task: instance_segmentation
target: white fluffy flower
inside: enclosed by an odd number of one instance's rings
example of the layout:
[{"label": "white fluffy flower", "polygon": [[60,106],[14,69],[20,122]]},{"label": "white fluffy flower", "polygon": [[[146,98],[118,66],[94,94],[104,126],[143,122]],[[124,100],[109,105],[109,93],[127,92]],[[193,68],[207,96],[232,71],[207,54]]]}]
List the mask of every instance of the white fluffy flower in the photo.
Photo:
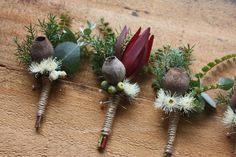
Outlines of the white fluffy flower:
[{"label": "white fluffy flower", "polygon": [[124,80],[124,93],[128,96],[133,99],[134,98],[137,96],[140,91],[140,88],[138,84],[136,83],[132,84],[128,81],[130,80]]},{"label": "white fluffy flower", "polygon": [[180,110],[181,110],[185,113],[188,113],[194,110],[195,106],[194,102],[195,100],[195,99],[191,94],[187,94],[179,98],[179,102],[178,103]]},{"label": "white fluffy flower", "polygon": [[45,59],[42,61],[40,63],[43,69],[44,67],[45,71],[51,72],[56,70],[56,69],[60,67],[61,63],[61,62],[56,60],[56,58],[54,58],[54,59],[50,57],[51,58]]},{"label": "white fluffy flower", "polygon": [[230,106],[229,108],[228,106],[228,108],[225,112],[224,114],[223,123],[227,126],[236,125],[236,115]]},{"label": "white fluffy flower", "polygon": [[33,73],[39,73],[44,74],[45,72],[49,72],[49,73],[56,70],[56,69],[60,67],[61,63],[61,62],[56,60],[56,58],[53,59],[51,56],[50,58],[44,59],[39,63],[35,62],[32,62],[30,66],[29,67],[29,71]]},{"label": "white fluffy flower", "polygon": [[167,113],[171,112],[177,109],[178,109],[178,100],[179,98],[174,95],[172,97],[171,94],[168,92],[166,92],[162,89],[160,89],[157,94],[157,97],[154,103],[154,107],[159,108],[160,108]]},{"label": "white fluffy flower", "polygon": [[44,71],[44,70],[39,63],[35,62],[32,62],[30,66],[29,67],[29,71],[33,73],[43,73]]},{"label": "white fluffy flower", "polygon": [[195,105],[194,103],[195,99],[191,94],[187,94],[183,96],[171,95],[171,93],[162,89],[160,89],[157,94],[157,97],[154,103],[154,107],[159,108],[161,108],[164,112],[168,113],[177,110],[181,110],[185,113],[187,114],[195,109]]}]

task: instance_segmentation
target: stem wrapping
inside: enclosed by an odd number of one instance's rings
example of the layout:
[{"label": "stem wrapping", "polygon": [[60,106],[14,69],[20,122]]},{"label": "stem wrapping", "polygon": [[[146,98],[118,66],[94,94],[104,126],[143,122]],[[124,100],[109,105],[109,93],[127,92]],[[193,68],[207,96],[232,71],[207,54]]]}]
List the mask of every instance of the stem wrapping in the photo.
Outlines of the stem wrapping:
[{"label": "stem wrapping", "polygon": [[42,89],[39,100],[38,104],[38,108],[36,120],[35,127],[36,129],[40,128],[41,122],[42,119],[45,111],[49,96],[51,90],[51,86],[52,82],[47,78],[43,77],[42,80]]},{"label": "stem wrapping", "polygon": [[102,130],[101,131],[101,135],[98,141],[98,149],[103,150],[105,149],[108,139],[109,135],[111,134],[113,121],[116,113],[117,108],[119,104],[121,98],[118,96],[111,96],[110,99],[110,101],[107,113],[106,114],[105,119]]},{"label": "stem wrapping", "polygon": [[171,157],[173,152],[173,148],[176,135],[178,125],[180,117],[180,113],[179,111],[175,111],[170,113],[169,122],[168,135],[168,139],[165,149],[165,157]]}]

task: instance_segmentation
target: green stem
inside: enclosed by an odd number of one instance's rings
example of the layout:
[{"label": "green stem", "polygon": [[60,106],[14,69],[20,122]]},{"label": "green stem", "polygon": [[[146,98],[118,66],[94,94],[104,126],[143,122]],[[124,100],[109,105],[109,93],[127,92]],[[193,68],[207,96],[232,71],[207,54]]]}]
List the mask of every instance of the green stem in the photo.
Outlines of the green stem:
[{"label": "green stem", "polygon": [[203,92],[204,92],[215,89],[219,89],[221,87],[217,84],[213,84],[211,85],[204,86],[202,87],[198,87],[194,88],[193,92],[195,96],[196,95],[197,95]]}]

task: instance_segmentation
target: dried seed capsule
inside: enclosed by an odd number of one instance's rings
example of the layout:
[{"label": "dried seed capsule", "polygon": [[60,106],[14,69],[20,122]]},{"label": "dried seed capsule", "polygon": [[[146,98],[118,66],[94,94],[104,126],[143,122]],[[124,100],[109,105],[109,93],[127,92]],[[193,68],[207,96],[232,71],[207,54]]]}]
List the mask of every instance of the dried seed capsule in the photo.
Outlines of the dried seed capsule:
[{"label": "dried seed capsule", "polygon": [[114,56],[113,56],[106,58],[102,67],[102,72],[106,80],[111,84],[115,84],[121,81],[125,78],[125,68],[122,62]]},{"label": "dried seed capsule", "polygon": [[166,74],[164,78],[163,83],[164,89],[171,91],[172,93],[183,94],[189,89],[189,85],[190,81],[188,74],[183,70],[178,68],[171,68]]},{"label": "dried seed capsule", "polygon": [[51,43],[46,37],[42,36],[38,36],[33,42],[30,50],[30,54],[33,61],[39,62],[42,61],[42,60],[47,58],[53,56],[54,52],[54,51],[53,47]]}]

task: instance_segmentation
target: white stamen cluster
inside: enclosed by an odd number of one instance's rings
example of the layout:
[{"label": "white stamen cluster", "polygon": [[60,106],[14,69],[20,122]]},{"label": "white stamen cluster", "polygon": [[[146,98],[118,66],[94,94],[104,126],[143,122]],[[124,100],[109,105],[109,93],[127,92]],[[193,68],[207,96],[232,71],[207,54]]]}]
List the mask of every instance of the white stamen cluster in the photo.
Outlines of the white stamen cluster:
[{"label": "white stamen cluster", "polygon": [[187,114],[193,111],[194,111],[195,106],[195,102],[194,104],[195,99],[191,94],[187,94],[183,96],[171,95],[171,93],[162,89],[160,89],[157,94],[157,97],[154,103],[154,107],[159,108],[161,108],[164,112],[169,113],[178,110],[182,111]]},{"label": "white stamen cluster", "polygon": [[140,92],[140,88],[138,84],[137,83],[131,84],[129,80],[125,79],[123,83],[124,83],[124,92],[129,98],[134,99],[136,96],[137,98],[138,93]]},{"label": "white stamen cluster", "polygon": [[61,64],[61,62],[56,60],[56,58],[55,58],[49,57],[51,58],[43,59],[40,63],[34,62],[33,61],[29,67],[29,71],[32,73],[38,74],[36,73],[44,74],[48,74],[51,81],[55,80],[59,78],[65,78],[66,76],[66,72],[64,71],[59,71],[58,69],[60,68]]},{"label": "white stamen cluster", "polygon": [[230,127],[232,125],[236,125],[236,115],[231,107],[228,107],[224,114],[223,123],[228,127]]}]

